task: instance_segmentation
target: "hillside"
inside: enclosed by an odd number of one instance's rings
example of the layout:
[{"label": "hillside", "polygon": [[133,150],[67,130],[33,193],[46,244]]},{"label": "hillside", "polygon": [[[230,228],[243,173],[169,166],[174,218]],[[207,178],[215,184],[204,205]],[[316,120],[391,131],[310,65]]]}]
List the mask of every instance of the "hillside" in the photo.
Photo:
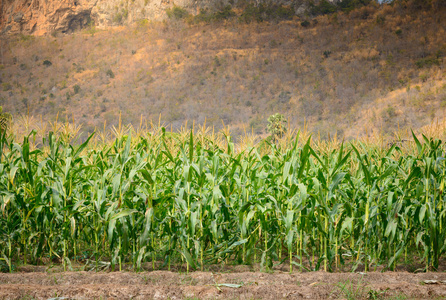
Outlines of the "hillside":
[{"label": "hillside", "polygon": [[138,126],[142,118],[158,122],[159,116],[165,125],[179,128],[186,120],[218,127],[229,125],[235,135],[251,129],[258,134],[265,134],[267,116],[277,112],[282,113],[289,119],[290,126],[298,128],[306,127],[324,137],[336,134],[350,138],[374,132],[389,134],[399,128],[421,128],[436,119],[443,119],[446,111],[445,57],[446,53],[446,8],[440,6],[435,9],[417,9],[412,6],[375,4],[345,13],[341,12],[307,19],[297,18],[259,22],[241,18],[243,11],[221,21],[195,22],[173,18],[163,22],[141,21],[134,25],[115,27],[102,30],[93,27],[71,34],[59,34],[37,37],[25,35],[2,37],[0,49],[0,106],[16,116],[22,114],[39,116],[48,121],[73,119],[89,133],[98,127],[117,125],[120,113],[123,122]]}]

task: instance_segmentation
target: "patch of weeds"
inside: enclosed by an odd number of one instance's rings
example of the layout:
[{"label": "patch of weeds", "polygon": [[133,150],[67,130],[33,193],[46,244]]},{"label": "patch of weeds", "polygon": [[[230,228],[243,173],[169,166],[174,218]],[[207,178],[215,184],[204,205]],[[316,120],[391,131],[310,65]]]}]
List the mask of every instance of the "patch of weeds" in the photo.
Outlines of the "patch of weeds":
[{"label": "patch of weeds", "polygon": [[85,68],[83,67],[79,64],[73,63],[73,67],[74,67],[76,72],[79,73],[83,72],[84,70],[85,72]]},{"label": "patch of weeds", "polygon": [[269,46],[270,48],[274,48],[278,46],[278,42],[274,39],[269,42]]},{"label": "patch of weeds", "polygon": [[33,300],[38,298],[35,298],[29,295],[24,295],[26,296],[22,296],[22,297],[18,299],[23,300]]},{"label": "patch of weeds", "polygon": [[66,80],[62,80],[62,82],[60,84],[60,89],[63,89],[67,87],[67,81]]},{"label": "patch of weeds", "polygon": [[0,273],[5,273],[9,272],[9,266],[5,261],[1,260],[0,261]]},{"label": "patch of weeds", "polygon": [[429,76],[428,74],[424,73],[420,75],[420,78],[422,82],[426,82],[428,80]]},{"label": "patch of weeds", "polygon": [[52,62],[48,60],[44,60],[43,63],[44,66],[48,67],[52,65]]},{"label": "patch of weeds", "polygon": [[392,106],[388,105],[388,106],[383,112],[383,118],[387,119],[385,120],[389,120],[391,119],[397,115],[396,112],[395,108]]},{"label": "patch of weeds", "polygon": [[122,10],[117,12],[113,17],[113,22],[117,24],[122,24],[122,23],[126,18],[127,20],[128,14],[128,10],[126,9],[122,9]]},{"label": "patch of weeds", "polygon": [[9,83],[4,82],[6,83],[2,83],[2,90],[4,91],[8,91],[12,89],[12,85]]},{"label": "patch of weeds", "polygon": [[382,25],[385,23],[385,16],[383,15],[377,15],[376,20],[375,22],[377,23],[375,24]]},{"label": "patch of weeds", "polygon": [[345,282],[339,282],[336,286],[339,291],[340,296],[348,300],[362,299],[367,297],[368,292],[366,291],[365,286],[366,285],[362,284],[362,278],[358,283],[354,283],[354,282],[350,280],[346,280]]},{"label": "patch of weeds", "polygon": [[383,291],[378,291],[373,289],[369,289],[369,291],[367,293],[367,299],[373,300],[388,299],[390,299],[385,295],[388,289],[387,289]]},{"label": "patch of weeds", "polygon": [[95,33],[99,31],[98,30],[95,25],[94,22],[89,22],[87,25],[85,30],[83,31],[87,34],[91,34],[89,35],[94,36]]},{"label": "patch of weeds", "polygon": [[21,34],[20,33],[18,37],[20,41],[25,41],[23,42],[30,41],[34,40],[34,36],[30,35]]},{"label": "patch of weeds", "polygon": [[137,23],[136,21],[138,28],[143,28],[147,27],[149,23],[148,19],[139,19],[141,20],[137,20]]},{"label": "patch of weeds", "polygon": [[189,275],[186,275],[181,278],[180,279],[180,284],[192,286],[194,286],[198,284],[198,280]]}]

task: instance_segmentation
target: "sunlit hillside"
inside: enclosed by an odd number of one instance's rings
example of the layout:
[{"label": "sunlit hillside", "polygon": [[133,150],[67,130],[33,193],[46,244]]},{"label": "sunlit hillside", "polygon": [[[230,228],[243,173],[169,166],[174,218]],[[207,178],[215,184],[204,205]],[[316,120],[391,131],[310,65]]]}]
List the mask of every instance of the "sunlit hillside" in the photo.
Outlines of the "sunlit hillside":
[{"label": "sunlit hillside", "polygon": [[266,134],[266,120],[272,113],[283,113],[293,128],[305,128],[324,137],[336,134],[350,138],[375,132],[389,134],[399,128],[420,128],[445,116],[446,96],[445,60],[446,50],[446,12],[445,8],[420,10],[395,4],[379,6],[375,4],[347,13],[337,13],[313,18],[258,22],[240,18],[241,12],[225,20],[195,23],[180,18],[158,23],[142,22],[134,26],[98,30],[94,28],[67,35],[54,34],[46,37],[18,36],[7,39],[2,37],[0,53],[0,105],[13,115],[28,114],[46,121],[69,120],[82,125],[85,131],[91,132],[97,127],[116,125],[121,112],[122,123],[139,124],[141,119],[160,121],[169,127],[178,128],[186,122],[219,127],[229,125],[235,135],[251,130],[258,134]]}]

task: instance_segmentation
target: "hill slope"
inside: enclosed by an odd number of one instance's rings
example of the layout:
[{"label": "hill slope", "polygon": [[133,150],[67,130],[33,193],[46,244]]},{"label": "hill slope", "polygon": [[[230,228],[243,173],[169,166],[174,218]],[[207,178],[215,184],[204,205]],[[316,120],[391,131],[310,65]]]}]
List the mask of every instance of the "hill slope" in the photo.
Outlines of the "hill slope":
[{"label": "hill slope", "polygon": [[149,120],[158,120],[160,113],[165,124],[177,128],[187,120],[221,126],[221,120],[237,134],[251,127],[257,134],[264,134],[267,116],[277,112],[285,114],[293,127],[307,126],[309,130],[321,133],[322,137],[337,133],[348,138],[376,131],[388,133],[400,127],[420,128],[436,118],[444,118],[446,102],[445,59],[446,51],[446,9],[415,10],[396,5],[366,6],[351,12],[321,16],[306,22],[296,19],[277,22],[246,23],[235,17],[225,21],[190,25],[182,20],[148,23],[143,21],[134,26],[113,28],[100,31],[93,28],[69,35],[34,37],[22,35],[2,41],[0,52],[1,75],[0,106],[14,114],[42,115],[45,120],[73,118],[83,124],[85,130],[92,131],[99,126],[117,124],[120,111],[124,123],[139,124],[141,116]]}]

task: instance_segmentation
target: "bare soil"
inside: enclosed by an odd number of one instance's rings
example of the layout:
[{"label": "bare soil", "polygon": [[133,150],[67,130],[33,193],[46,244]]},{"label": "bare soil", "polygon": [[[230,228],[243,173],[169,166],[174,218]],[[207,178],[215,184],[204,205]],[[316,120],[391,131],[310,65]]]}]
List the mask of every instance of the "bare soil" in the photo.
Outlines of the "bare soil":
[{"label": "bare soil", "polygon": [[50,273],[38,268],[25,268],[16,273],[0,273],[0,299],[173,299],[446,299],[446,273],[442,272],[417,273],[399,272],[339,273],[312,272],[306,273],[290,273],[278,271],[272,273],[254,272],[243,270],[233,270],[229,273],[219,272],[192,272],[188,274],[176,272],[158,271],[136,273],[132,272],[64,272]]}]

